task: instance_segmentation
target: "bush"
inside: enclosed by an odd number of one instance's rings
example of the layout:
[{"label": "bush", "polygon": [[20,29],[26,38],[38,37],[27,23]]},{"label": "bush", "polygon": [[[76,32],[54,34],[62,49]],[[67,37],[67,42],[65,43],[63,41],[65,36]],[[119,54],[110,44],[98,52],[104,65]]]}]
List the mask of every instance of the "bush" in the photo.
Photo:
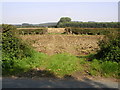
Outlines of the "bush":
[{"label": "bush", "polygon": [[104,37],[104,39],[99,42],[100,49],[96,55],[95,55],[97,59],[99,59],[107,61],[112,61],[119,62],[120,60],[120,36],[118,32],[114,32],[112,33],[111,33],[108,35]]},{"label": "bush", "polygon": [[23,42],[18,38],[17,37],[14,32],[16,29],[14,26],[5,24],[2,24],[2,59],[3,63],[2,65],[3,69],[8,69],[13,67],[14,61],[16,59],[21,59],[25,57],[31,57],[32,55],[33,50],[31,49],[30,48],[28,45]]}]

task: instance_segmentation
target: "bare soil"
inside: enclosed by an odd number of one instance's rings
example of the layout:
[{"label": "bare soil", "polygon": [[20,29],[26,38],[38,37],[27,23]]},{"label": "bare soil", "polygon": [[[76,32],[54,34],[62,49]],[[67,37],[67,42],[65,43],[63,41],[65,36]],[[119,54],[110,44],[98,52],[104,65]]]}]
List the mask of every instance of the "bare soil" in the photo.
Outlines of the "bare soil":
[{"label": "bare soil", "polygon": [[100,40],[104,37],[100,35],[22,35],[21,38],[25,41],[26,41],[33,46],[36,51],[48,54],[49,55],[51,55],[61,53],[69,53],[76,56],[85,55],[92,53],[94,53],[99,49],[98,42]]}]

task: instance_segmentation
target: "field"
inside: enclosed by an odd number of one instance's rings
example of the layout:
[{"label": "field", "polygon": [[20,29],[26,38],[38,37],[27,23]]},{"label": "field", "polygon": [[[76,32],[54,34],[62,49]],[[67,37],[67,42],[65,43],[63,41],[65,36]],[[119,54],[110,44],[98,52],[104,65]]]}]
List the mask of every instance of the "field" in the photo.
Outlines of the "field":
[{"label": "field", "polygon": [[[3,42],[2,46],[3,50],[2,50],[3,67],[2,65],[3,76],[9,76],[14,75],[20,77],[47,77],[51,76],[60,77],[65,77],[66,75],[71,76],[71,75],[75,75],[79,76],[80,72],[82,77],[87,75],[92,76],[99,76],[112,77],[119,78],[118,76],[119,54],[119,41],[118,32],[110,33],[108,34],[110,35],[105,35],[102,33],[98,35],[94,34],[90,35],[90,31],[89,34],[85,33],[80,34],[82,33],[77,34],[73,33],[47,33],[48,31],[47,30],[42,28],[40,29],[33,29],[31,28],[27,29],[23,28],[18,30],[20,32],[18,33],[17,34],[17,30],[14,26],[8,25],[3,25],[4,29],[3,28],[2,38]],[[105,39],[104,36],[108,36]],[[100,42],[102,40],[101,44]],[[41,72],[39,73],[36,72]]]},{"label": "field", "polygon": [[77,56],[83,55],[87,55],[93,53],[97,52],[95,51],[99,49],[98,44],[97,44],[99,40],[101,40],[103,37],[103,35],[21,35],[20,37],[25,41],[26,41],[33,46],[36,51],[45,53],[49,55],[57,54],[62,53],[67,53]]}]

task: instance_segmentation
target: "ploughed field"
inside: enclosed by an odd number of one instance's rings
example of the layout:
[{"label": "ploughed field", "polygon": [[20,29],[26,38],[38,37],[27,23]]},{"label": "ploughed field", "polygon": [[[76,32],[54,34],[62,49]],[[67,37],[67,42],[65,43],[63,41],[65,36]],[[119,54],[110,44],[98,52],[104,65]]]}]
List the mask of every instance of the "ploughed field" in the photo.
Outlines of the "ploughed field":
[{"label": "ploughed field", "polygon": [[85,55],[89,54],[94,53],[99,49],[98,45],[98,41],[102,39],[104,37],[101,35],[50,35],[44,34],[46,35],[21,35],[20,37],[34,47],[35,50],[39,52],[45,53],[49,55],[51,55],[61,53],[69,53],[73,55],[79,56],[81,55]]}]

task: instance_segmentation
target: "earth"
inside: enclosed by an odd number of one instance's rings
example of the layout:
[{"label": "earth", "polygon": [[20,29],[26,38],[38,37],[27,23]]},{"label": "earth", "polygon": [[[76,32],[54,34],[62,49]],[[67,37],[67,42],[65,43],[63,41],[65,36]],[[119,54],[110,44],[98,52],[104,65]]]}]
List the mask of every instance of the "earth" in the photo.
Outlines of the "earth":
[{"label": "earth", "polygon": [[31,46],[33,46],[36,51],[45,53],[49,55],[51,55],[61,53],[68,53],[76,56],[85,55],[92,53],[94,53],[99,49],[98,42],[98,41],[102,39],[104,37],[101,35],[22,35],[21,37],[24,41],[28,42]]}]

